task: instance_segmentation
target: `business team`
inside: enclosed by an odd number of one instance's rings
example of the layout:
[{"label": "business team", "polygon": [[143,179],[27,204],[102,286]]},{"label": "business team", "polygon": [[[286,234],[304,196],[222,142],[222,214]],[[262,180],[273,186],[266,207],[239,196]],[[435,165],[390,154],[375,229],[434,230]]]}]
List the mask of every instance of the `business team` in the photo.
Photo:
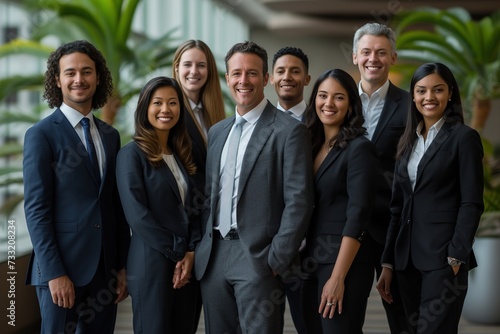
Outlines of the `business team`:
[{"label": "business team", "polygon": [[[206,333],[281,333],[284,322],[285,289],[291,282],[314,281],[287,293],[299,333],[361,333],[374,270],[392,333],[434,333],[441,330],[456,334],[466,289],[438,320],[422,327],[418,314],[438,297],[440,289],[423,289],[440,278],[467,285],[467,271],[475,266],[471,243],[482,211],[482,147],[477,133],[464,125],[458,86],[445,64],[425,64],[415,74],[409,94],[388,81],[389,68],[397,60],[394,31],[384,25],[369,23],[355,31],[352,60],[362,74],[357,86],[351,76],[338,68],[327,71],[317,80],[307,106],[302,91],[309,81],[307,56],[298,48],[284,47],[274,56],[271,80],[279,99],[278,110],[266,98],[263,91],[269,80],[267,51],[252,41],[234,44],[225,56],[225,79],[236,106],[234,116],[223,120],[220,99],[208,100],[207,91],[217,92],[213,56],[204,42],[189,40],[178,49],[172,77],[154,77],[142,90],[136,111],[134,142],[120,150],[119,132],[92,115],[92,110],[102,107],[112,92],[112,80],[101,53],[85,40],[64,44],[49,56],[44,96],[55,112],[26,131],[24,158],[25,209],[33,251],[26,283],[35,285],[42,315],[42,333],[113,333],[117,304],[131,293],[134,311],[134,332],[196,332],[199,314],[198,283],[201,289]],[[442,196],[442,214],[432,216],[442,222],[440,234],[440,257],[422,262],[418,249],[425,251],[427,242],[418,235],[429,223],[418,214],[429,206],[419,200],[427,192]],[[446,165],[447,184],[436,179],[444,172],[430,168],[446,153],[457,164]],[[106,294],[101,311],[87,317],[92,307],[87,301]],[[454,149],[466,142],[469,156]],[[192,150],[194,143],[202,150]]]}]

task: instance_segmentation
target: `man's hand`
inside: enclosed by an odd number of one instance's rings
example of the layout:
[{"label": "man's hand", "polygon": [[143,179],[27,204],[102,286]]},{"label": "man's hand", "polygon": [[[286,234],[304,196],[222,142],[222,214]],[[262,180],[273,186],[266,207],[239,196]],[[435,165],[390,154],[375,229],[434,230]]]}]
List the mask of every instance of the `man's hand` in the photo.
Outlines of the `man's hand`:
[{"label": "man's hand", "polygon": [[68,308],[73,308],[75,301],[75,293],[74,286],[72,282],[67,275],[65,275],[53,279],[48,282],[48,285],[51,293],[52,299],[54,304],[58,305],[59,307]]},{"label": "man's hand", "polygon": [[126,269],[122,269],[118,272],[117,277],[116,290],[117,298],[116,298],[114,303],[117,304],[127,298],[128,294],[127,284],[126,277]]}]

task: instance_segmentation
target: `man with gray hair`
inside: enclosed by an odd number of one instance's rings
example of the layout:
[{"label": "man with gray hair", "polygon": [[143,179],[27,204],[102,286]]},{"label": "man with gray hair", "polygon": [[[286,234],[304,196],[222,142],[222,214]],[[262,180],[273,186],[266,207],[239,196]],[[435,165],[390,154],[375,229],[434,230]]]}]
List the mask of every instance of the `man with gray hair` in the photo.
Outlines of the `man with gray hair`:
[{"label": "man with gray hair", "polygon": [[[364,242],[370,243],[373,249],[375,270],[379,278],[381,271],[381,255],[384,248],[386,235],[391,216],[390,209],[391,192],[397,145],[405,127],[410,97],[408,92],[397,87],[389,80],[390,67],[397,61],[396,42],[396,37],[393,30],[384,25],[377,23],[367,23],[356,31],[353,42],[353,63],[358,66],[361,77],[359,84],[359,92],[363,107],[364,126],[367,130],[366,137],[372,141],[377,147],[384,178],[380,179],[371,223],[368,229],[368,236],[364,238]],[[391,333],[410,333],[409,320],[404,311],[400,293],[397,282],[393,280],[391,290],[393,300],[391,304],[383,301],[390,328]]]}]

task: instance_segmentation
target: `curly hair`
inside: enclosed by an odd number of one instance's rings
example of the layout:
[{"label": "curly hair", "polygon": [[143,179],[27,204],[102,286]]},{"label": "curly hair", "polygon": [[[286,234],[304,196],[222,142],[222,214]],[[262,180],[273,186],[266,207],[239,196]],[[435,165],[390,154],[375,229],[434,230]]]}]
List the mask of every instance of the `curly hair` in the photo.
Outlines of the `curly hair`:
[{"label": "curly hair", "polygon": [[62,56],[78,52],[85,54],[94,61],[96,67],[96,71],[99,82],[92,100],[92,109],[98,109],[105,105],[108,98],[113,94],[113,85],[112,76],[106,64],[106,60],[100,51],[93,46],[90,42],[83,40],[79,40],[64,44],[51,53],[47,61],[47,69],[45,73],[45,89],[43,97],[48,103],[50,108],[59,107],[63,102],[63,97],[61,88],[57,86],[57,79],[60,75],[60,68],[59,63]]},{"label": "curly hair", "polygon": [[287,55],[291,55],[296,57],[300,59],[303,63],[304,65],[307,73],[309,69],[309,61],[308,57],[300,48],[294,47],[283,47],[274,54],[272,64],[272,68],[274,69],[277,60],[283,56]]},{"label": "curly hair", "polygon": [[311,135],[312,141],[313,156],[316,156],[321,149],[326,139],[324,134],[323,125],[316,112],[315,102],[318,92],[320,84],[328,78],[332,78],[338,82],[347,92],[349,101],[349,110],[342,124],[339,132],[334,138],[330,139],[329,145],[333,148],[338,148],[342,149],[346,148],[351,140],[365,134],[366,130],[363,126],[364,120],[362,109],[362,103],[358,93],[358,88],[353,78],[346,72],[340,69],[330,69],[321,75],[315,83],[305,112],[306,116],[306,124]]},{"label": "curly hair", "polygon": [[[168,77],[161,76],[154,78],[147,82],[141,91],[139,97],[136,110],[134,115],[135,131],[133,138],[148,159],[152,166],[159,167],[164,163],[162,154],[163,150],[162,145],[167,145],[171,148],[172,152],[178,156],[189,175],[194,175],[196,171],[196,167],[192,160],[191,150],[192,144],[185,125],[184,114],[185,111],[182,91],[176,80]],[[148,120],[148,108],[154,93],[159,87],[174,87],[179,101],[180,113],[178,122],[169,132],[168,143],[160,143],[157,136],[154,128]]]}]

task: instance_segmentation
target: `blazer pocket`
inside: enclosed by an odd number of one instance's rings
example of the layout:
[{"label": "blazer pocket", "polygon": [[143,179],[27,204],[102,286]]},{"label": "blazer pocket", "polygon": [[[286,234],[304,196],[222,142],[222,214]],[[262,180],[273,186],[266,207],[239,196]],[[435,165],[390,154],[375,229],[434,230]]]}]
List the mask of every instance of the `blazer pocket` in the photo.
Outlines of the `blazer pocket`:
[{"label": "blazer pocket", "polygon": [[429,213],[429,221],[432,223],[455,223],[457,220],[458,211],[438,211],[437,212],[433,212]]},{"label": "blazer pocket", "polygon": [[59,222],[54,223],[55,232],[58,233],[73,233],[78,231],[78,224],[73,222]]},{"label": "blazer pocket", "polygon": [[343,220],[335,220],[331,221],[327,221],[321,224],[320,233],[323,234],[342,235],[345,225],[345,221]]}]

